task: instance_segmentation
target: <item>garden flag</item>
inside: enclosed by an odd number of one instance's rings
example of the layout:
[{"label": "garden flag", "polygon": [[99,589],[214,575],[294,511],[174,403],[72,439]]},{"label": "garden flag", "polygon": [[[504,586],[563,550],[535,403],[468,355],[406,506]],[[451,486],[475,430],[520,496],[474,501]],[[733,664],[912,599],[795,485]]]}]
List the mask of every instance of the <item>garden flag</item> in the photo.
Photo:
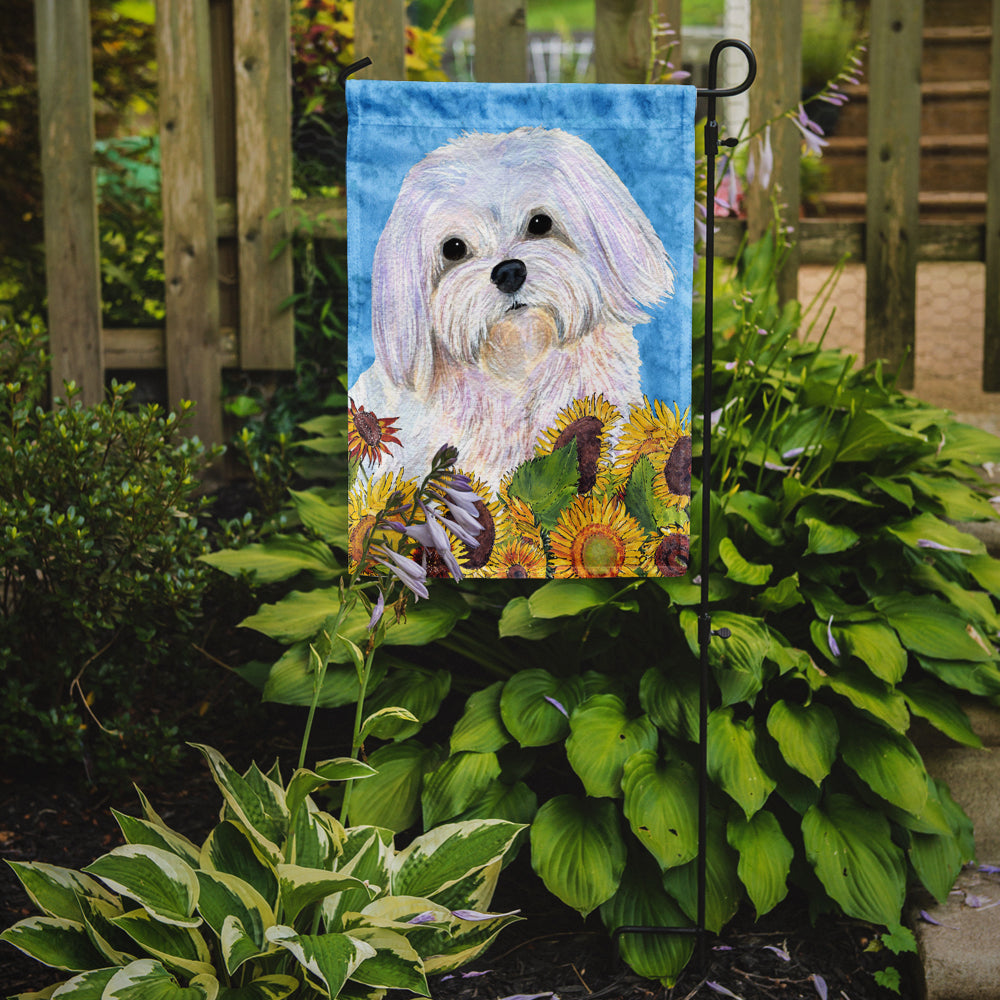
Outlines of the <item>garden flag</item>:
[{"label": "garden flag", "polygon": [[691,304],[693,270],[695,89],[684,86],[415,83],[348,80],[349,447],[352,458],[349,509],[353,556],[360,559],[361,539],[394,492],[413,498],[442,444],[458,448],[456,468],[470,480],[483,527],[474,544],[452,537],[452,552],[467,576],[570,578],[682,575],[687,569],[690,488]]}]

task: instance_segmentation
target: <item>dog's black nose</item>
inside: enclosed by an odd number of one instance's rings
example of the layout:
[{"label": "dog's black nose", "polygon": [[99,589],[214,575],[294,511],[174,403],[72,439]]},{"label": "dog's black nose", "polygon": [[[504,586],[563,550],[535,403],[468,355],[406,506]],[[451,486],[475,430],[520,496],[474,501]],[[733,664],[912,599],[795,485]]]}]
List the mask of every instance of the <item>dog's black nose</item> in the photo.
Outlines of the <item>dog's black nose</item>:
[{"label": "dog's black nose", "polygon": [[509,259],[498,263],[491,273],[491,280],[498,288],[502,292],[510,294],[517,291],[523,284],[526,278],[527,272],[525,264],[520,259]]}]

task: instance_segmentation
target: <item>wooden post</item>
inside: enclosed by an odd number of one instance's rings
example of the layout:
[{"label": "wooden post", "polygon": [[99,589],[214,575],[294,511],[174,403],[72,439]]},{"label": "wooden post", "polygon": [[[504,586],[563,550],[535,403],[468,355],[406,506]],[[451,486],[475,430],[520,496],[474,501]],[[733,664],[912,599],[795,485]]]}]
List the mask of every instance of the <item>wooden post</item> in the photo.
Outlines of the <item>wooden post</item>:
[{"label": "wooden post", "polygon": [[[677,33],[678,43],[681,35],[681,0],[595,0],[595,62],[597,81],[603,83],[646,83],[650,65],[650,58],[654,48],[665,49],[663,45],[656,45],[654,26],[661,21],[667,21]],[[672,58],[675,68],[680,69],[680,44],[677,45]]]},{"label": "wooden post", "polygon": [[[291,115],[290,40],[290,8],[287,0],[244,0],[234,5],[234,63],[236,87],[237,215],[240,290],[239,343],[241,368],[250,369],[294,369],[294,328],[292,311],[282,305],[294,291],[288,208],[291,201],[292,154],[289,124]],[[285,247],[275,257],[275,249],[283,242]]]},{"label": "wooden post", "polygon": [[477,82],[525,82],[527,75],[526,26],[524,0],[474,0],[475,52],[474,75]]},{"label": "wooden post", "polygon": [[81,390],[80,399],[86,405],[98,404],[105,394],[101,329],[100,277],[93,124],[91,37],[88,0],[35,0],[41,151],[44,191],[44,221],[50,351],[52,356],[51,384],[53,395],[63,396],[63,381],[75,381]]},{"label": "wooden post", "polygon": [[[750,131],[755,132],[767,122],[798,106],[801,99],[801,63],[802,7],[800,0],[759,0],[751,5],[751,39],[759,69],[755,84],[749,91]],[[793,243],[776,280],[780,301],[795,299],[798,293],[800,176],[801,134],[792,122],[780,117],[771,127],[771,140],[774,157],[774,168],[766,188],[762,187],[758,176],[747,194],[748,235],[752,241],[761,238],[775,219],[775,202],[779,207],[779,226],[793,229],[791,236]],[[734,134],[741,123],[731,122],[726,132]]]},{"label": "wooden post", "polygon": [[983,390],[990,392],[1000,391],[1000,0],[994,0],[992,12],[991,71],[989,121],[986,235],[985,257],[986,263],[986,291],[983,366]]},{"label": "wooden post", "polygon": [[159,81],[162,194],[164,222],[164,265],[166,280],[166,341],[168,397],[171,404],[185,398],[198,404],[190,430],[208,444],[223,441],[220,381],[218,265],[208,0],[159,0],[156,25]]},{"label": "wooden post", "polygon": [[363,0],[355,5],[355,56],[359,59],[367,55],[374,64],[356,74],[384,80],[406,80],[405,57],[405,0]]},{"label": "wooden post", "polygon": [[916,276],[918,237],[922,30],[923,3],[910,0],[871,0],[870,25],[866,240],[866,268],[867,274],[865,360],[885,359],[893,370],[900,369],[900,388],[913,387],[915,362]]}]

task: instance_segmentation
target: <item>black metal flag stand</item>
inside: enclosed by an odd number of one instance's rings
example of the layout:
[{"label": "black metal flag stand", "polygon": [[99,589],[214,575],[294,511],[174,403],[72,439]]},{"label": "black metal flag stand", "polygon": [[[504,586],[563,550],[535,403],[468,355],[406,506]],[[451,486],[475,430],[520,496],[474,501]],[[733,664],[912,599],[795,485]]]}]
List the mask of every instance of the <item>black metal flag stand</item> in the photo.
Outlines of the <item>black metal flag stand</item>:
[{"label": "black metal flag stand", "polygon": [[[702,508],[699,627],[698,632],[700,655],[699,736],[699,774],[697,885],[697,918],[695,927],[621,926],[614,931],[613,939],[617,943],[623,934],[696,934],[699,967],[704,970],[706,966],[706,926],[708,778],[707,771],[707,725],[710,675],[708,654],[712,637],[728,638],[729,629],[712,630],[709,607],[710,535],[711,510],[708,483],[711,465],[711,433],[715,196],[716,158],[722,146],[736,146],[737,138],[719,139],[719,125],[716,119],[716,102],[718,98],[738,95],[749,89],[756,76],[756,58],[749,45],[741,40],[725,39],[715,44],[709,59],[708,88],[698,88],[697,95],[707,99],[707,120],[703,130],[707,170],[705,255],[706,261],[702,476]],[[747,60],[748,72],[743,82],[734,88],[717,88],[718,64],[722,52],[728,48],[735,48],[743,52]],[[341,70],[338,80],[342,88],[350,75],[371,64],[371,59],[365,57]]]}]

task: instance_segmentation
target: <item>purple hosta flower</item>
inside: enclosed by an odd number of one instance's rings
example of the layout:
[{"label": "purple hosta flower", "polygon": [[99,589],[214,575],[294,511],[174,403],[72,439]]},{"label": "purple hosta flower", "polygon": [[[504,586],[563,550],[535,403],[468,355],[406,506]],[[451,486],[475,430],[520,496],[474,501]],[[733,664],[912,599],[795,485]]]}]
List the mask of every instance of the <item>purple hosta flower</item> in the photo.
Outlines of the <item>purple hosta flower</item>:
[{"label": "purple hosta flower", "polygon": [[371,546],[370,551],[376,562],[390,570],[416,597],[428,598],[429,594],[426,587],[426,571],[424,567],[412,560],[402,556],[398,553],[384,545],[379,544]]},{"label": "purple hosta flower", "polygon": [[823,977],[817,974],[813,974],[810,978],[812,979],[814,987],[821,1000],[827,1000],[828,996],[828,987]]},{"label": "purple hosta flower", "polygon": [[798,113],[790,118],[800,132],[808,151],[818,156],[822,156],[822,149],[829,143],[821,137],[824,135],[822,128],[809,117],[801,103],[800,102]]},{"label": "purple hosta flower", "polygon": [[972,551],[968,549],[953,547],[928,539],[921,538],[917,540],[917,547],[950,552],[972,555]]},{"label": "purple hosta flower", "polygon": [[385,606],[384,596],[379,589],[378,597],[368,624],[367,629],[370,632],[374,630],[383,615]]},{"label": "purple hosta flower", "polygon": [[772,952],[785,962],[790,962],[790,954],[785,948],[772,945],[765,945],[763,948]]},{"label": "purple hosta flower", "polygon": [[714,981],[706,981],[705,985],[711,990],[724,996],[734,998],[734,1000],[742,1000],[742,998],[724,986]]},{"label": "purple hosta flower", "polygon": [[774,165],[774,156],[771,141],[771,126],[767,124],[762,137],[757,137],[757,142],[751,145],[747,169],[747,180],[749,184],[758,183],[763,190],[769,189]]},{"label": "purple hosta flower", "polygon": [[569,714],[566,709],[558,700],[551,696],[545,695],[543,699],[552,705],[562,714],[568,718]]},{"label": "purple hosta flower", "polygon": [[1000,866],[985,864],[978,866],[978,871],[987,874],[1000,874]]},{"label": "purple hosta flower", "polygon": [[462,920],[473,922],[485,921],[500,917],[514,916],[520,913],[520,909],[503,913],[488,913],[465,909],[451,910],[452,915]]},{"label": "purple hosta flower", "polygon": [[920,918],[925,922],[935,926],[942,927],[948,929],[957,930],[958,928],[948,925],[943,924],[935,918],[926,910],[920,910],[919,913]]},{"label": "purple hosta flower", "polygon": [[486,970],[482,971],[471,971],[454,974],[448,974],[441,977],[440,982],[443,982],[457,978],[466,979],[481,977],[490,974],[494,970]]},{"label": "purple hosta flower", "polygon": [[731,158],[728,158],[728,163],[723,182],[715,196],[716,211],[725,214],[738,214],[739,206],[742,195],[734,164]]},{"label": "purple hosta flower", "polygon": [[408,924],[414,925],[418,925],[433,922],[437,919],[436,914],[432,911],[424,911],[407,921]]},{"label": "purple hosta flower", "polygon": [[833,635],[832,628],[832,624],[834,616],[831,614],[828,621],[827,636],[828,644],[831,652],[834,657],[838,659],[841,655],[841,650]]},{"label": "purple hosta flower", "polygon": [[522,994],[510,995],[499,999],[501,1000],[559,1000],[558,996],[552,992],[543,992],[545,993],[527,994]]}]

